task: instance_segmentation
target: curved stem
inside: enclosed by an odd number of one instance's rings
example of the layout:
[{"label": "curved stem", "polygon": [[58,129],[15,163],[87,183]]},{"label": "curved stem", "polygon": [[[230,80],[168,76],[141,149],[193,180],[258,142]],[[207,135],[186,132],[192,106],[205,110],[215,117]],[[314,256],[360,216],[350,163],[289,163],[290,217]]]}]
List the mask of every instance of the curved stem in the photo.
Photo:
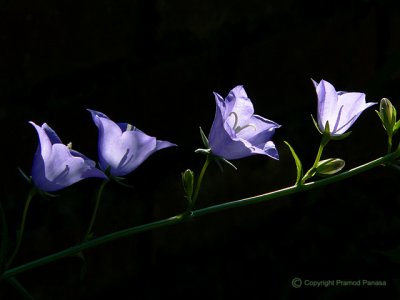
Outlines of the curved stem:
[{"label": "curved stem", "polygon": [[83,242],[84,242],[90,239],[90,234],[91,236],[93,226],[97,215],[97,212],[98,210],[101,197],[102,194],[105,186],[108,182],[108,180],[104,180],[101,185],[98,191],[97,195],[94,209],[92,215],[89,225],[89,226],[84,237]]},{"label": "curved stem", "polygon": [[202,181],[206,170],[209,164],[210,160],[210,156],[208,154],[205,162],[202,168],[198,178],[196,184],[195,190],[192,199],[192,206],[194,206],[196,202],[199,192]]},{"label": "curved stem", "polygon": [[17,234],[17,240],[16,245],[14,251],[11,256],[6,265],[7,269],[12,263],[20,248],[24,232],[25,225],[27,213],[29,208],[30,203],[32,199],[35,195],[37,191],[37,189],[36,188],[32,188],[29,193],[27,198],[25,204],[22,217],[20,228]]},{"label": "curved stem", "polygon": [[[400,149],[395,150],[397,151],[352,169],[331,177],[314,182],[307,183],[302,185],[292,186],[268,193],[212,206],[192,211],[191,217],[198,217],[209,214],[229,209],[241,207],[263,202],[277,198],[294,194],[298,192],[314,189],[343,180],[384,164],[392,161],[400,157]],[[136,234],[179,223],[191,218],[184,214],[138,226],[119,231],[94,239],[42,258],[29,262],[25,264],[6,271],[0,278],[2,280],[32,269],[52,262],[87,249],[92,248],[122,238]]]}]

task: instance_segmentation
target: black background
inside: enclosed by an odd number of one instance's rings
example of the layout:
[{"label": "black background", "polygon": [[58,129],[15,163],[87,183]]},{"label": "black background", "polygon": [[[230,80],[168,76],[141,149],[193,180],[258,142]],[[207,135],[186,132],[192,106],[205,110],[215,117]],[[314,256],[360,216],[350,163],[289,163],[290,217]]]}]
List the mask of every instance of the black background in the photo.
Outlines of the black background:
[{"label": "black background", "polygon": [[[38,135],[27,122],[48,123],[66,144],[72,140],[74,148],[97,160],[97,131],[86,108],[102,111],[117,122],[129,122],[150,135],[176,143],[180,146],[157,152],[126,178],[133,190],[112,183],[106,187],[95,226],[95,236],[178,214],[185,209],[180,173],[189,167],[198,173],[205,158],[193,152],[202,145],[198,130],[199,125],[208,133],[215,113],[214,90],[224,96],[236,85],[243,84],[258,114],[271,119],[282,125],[274,137],[281,158],[278,162],[261,155],[236,161],[237,171],[226,168],[222,174],[216,165],[211,165],[207,171],[197,208],[267,192],[293,184],[295,177],[294,162],[283,140],[290,141],[306,167],[313,163],[320,137],[309,116],[316,113],[316,95],[310,78],[329,80],[338,90],[366,92],[368,101],[377,102],[385,96],[396,105],[400,96],[400,6],[397,1],[360,0],[352,1],[296,1],[292,0],[246,1],[143,1],[7,1],[0,3],[0,118],[2,133],[1,198],[13,242],[29,187],[18,174],[17,166],[29,174]],[[198,299],[296,299],[306,295],[310,299],[341,299],[367,296],[378,299],[397,299],[400,294],[399,248],[400,218],[398,187],[399,174],[392,169],[378,168],[353,178],[322,188],[248,207],[210,215],[186,223],[123,239],[85,252],[86,271],[81,277],[82,261],[75,256],[20,274],[18,279],[36,299],[118,299],[124,292],[129,295],[123,299],[164,299],[168,297]],[[83,236],[89,221],[99,180],[89,179],[61,191],[56,199],[33,198],[22,247],[14,266],[77,244]],[[347,169],[386,154],[386,136],[372,107],[357,120],[348,139],[329,144],[323,157],[343,157]],[[386,280],[387,287],[367,287],[293,288],[291,282],[294,277],[313,280]],[[5,282],[0,282],[0,299],[19,299],[18,293]]]}]

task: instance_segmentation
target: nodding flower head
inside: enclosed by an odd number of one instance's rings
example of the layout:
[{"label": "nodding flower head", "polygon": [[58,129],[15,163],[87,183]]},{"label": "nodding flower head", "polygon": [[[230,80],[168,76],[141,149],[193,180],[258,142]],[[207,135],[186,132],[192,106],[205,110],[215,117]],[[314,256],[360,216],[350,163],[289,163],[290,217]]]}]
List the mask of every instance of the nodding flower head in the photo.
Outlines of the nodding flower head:
[{"label": "nodding flower head", "polygon": [[99,161],[100,165],[103,170],[109,169],[112,176],[123,176],[131,172],[135,169],[152,154],[159,150],[176,145],[167,141],[158,140],[154,137],[149,136],[132,125],[125,123],[115,123],[104,114],[100,112],[88,109],[92,116],[92,118],[99,130],[99,139],[98,143]]},{"label": "nodding flower head", "polygon": [[39,139],[39,144],[33,160],[32,173],[32,180],[36,187],[46,192],[56,191],[69,186],[83,179],[93,177],[106,179],[107,177],[103,172],[95,167],[95,162],[89,159],[82,154],[72,149],[72,144],[64,145],[55,132],[45,123],[40,127],[33,122],[29,122],[37,131]]},{"label": "nodding flower head", "polygon": [[213,154],[228,160],[237,159],[257,154],[266,155],[275,159],[280,159],[274,143],[271,140],[276,128],[281,127],[277,123],[260,116],[254,114],[254,110],[253,105],[242,86],[238,86],[231,90],[225,99],[215,92],[216,110],[214,121],[209,136],[209,145]]}]

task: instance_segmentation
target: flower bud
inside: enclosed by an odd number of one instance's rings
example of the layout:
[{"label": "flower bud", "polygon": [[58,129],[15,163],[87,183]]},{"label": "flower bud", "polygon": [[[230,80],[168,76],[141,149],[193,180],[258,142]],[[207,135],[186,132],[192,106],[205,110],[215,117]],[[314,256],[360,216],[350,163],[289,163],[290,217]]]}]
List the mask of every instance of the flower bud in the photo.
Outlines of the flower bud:
[{"label": "flower bud", "polygon": [[187,201],[191,202],[191,198],[192,198],[194,183],[194,174],[192,170],[188,169],[182,173],[182,181],[185,193],[185,197],[189,200]]},{"label": "flower bud", "polygon": [[329,159],[323,160],[319,162],[316,168],[316,174],[319,175],[332,175],[342,170],[345,165],[345,161],[341,159],[337,158],[331,158]]},{"label": "flower bud", "polygon": [[393,132],[396,121],[396,115],[397,113],[395,108],[389,100],[385,98],[383,98],[380,102],[380,109],[378,115],[379,115],[383,125],[386,130],[387,131],[392,133]]}]

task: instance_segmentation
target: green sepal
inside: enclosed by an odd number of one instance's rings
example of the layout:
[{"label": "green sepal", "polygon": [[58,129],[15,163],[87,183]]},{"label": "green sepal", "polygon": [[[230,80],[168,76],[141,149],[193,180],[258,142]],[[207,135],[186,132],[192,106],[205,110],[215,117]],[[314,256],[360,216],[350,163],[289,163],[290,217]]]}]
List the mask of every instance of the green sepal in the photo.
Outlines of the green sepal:
[{"label": "green sepal", "polygon": [[210,148],[208,139],[204,133],[201,127],[199,127],[201,138],[203,143],[206,148]]},{"label": "green sepal", "polygon": [[17,168],[20,173],[23,177],[29,184],[33,184],[32,181],[32,177],[25,174],[22,169],[18,167],[19,168]]},{"label": "green sepal", "polygon": [[303,169],[302,164],[299,158],[294,150],[291,146],[287,141],[284,141],[284,142],[288,147],[295,161],[297,174],[296,177],[296,181],[295,183],[296,185],[299,184],[303,176]]},{"label": "green sepal", "polygon": [[400,127],[400,120],[396,122],[393,128],[393,134],[395,134],[398,130]]},{"label": "green sepal", "polygon": [[317,175],[323,175],[321,176],[331,175],[335,174],[343,169],[345,165],[345,161],[339,158],[331,158],[320,161],[315,168],[315,171]]},{"label": "green sepal", "polygon": [[352,132],[350,131],[348,132],[347,132],[343,134],[336,136],[331,136],[330,139],[333,140],[337,141],[342,140],[348,137]]},{"label": "green sepal", "polygon": [[[341,140],[347,138],[351,133],[351,131],[337,136],[334,136],[330,134],[330,129],[328,120],[327,122],[326,122],[324,131],[322,132],[318,125],[317,121],[314,118],[312,114],[311,116],[313,122],[319,133],[323,135],[323,142],[327,144],[328,141],[329,143],[329,140]],[[400,127],[400,124],[399,125]]]},{"label": "green sepal", "polygon": [[214,159],[215,157],[217,162],[222,162],[226,164],[236,170],[237,170],[237,167],[231,162],[221,157],[218,157],[214,156]]},{"label": "green sepal", "polygon": [[125,187],[133,189],[135,187],[133,186],[125,183],[122,181],[127,179],[126,178],[117,176],[114,176],[110,175],[109,178],[118,184],[119,184]]},{"label": "green sepal", "polygon": [[324,134],[323,133],[319,127],[317,122],[311,113],[311,117],[314,125],[320,134]]},{"label": "green sepal", "polygon": [[380,112],[381,111],[376,110],[375,111],[380,119],[382,123],[382,124],[384,127],[386,129],[384,125],[384,120]]},{"label": "green sepal", "polygon": [[115,176],[111,175],[111,166],[108,166],[104,172],[105,174],[108,178],[107,180],[111,180],[122,186],[133,189],[135,187],[133,186],[125,183],[122,181],[126,180],[126,178],[118,176]]},{"label": "green sepal", "polygon": [[48,197],[53,198],[58,197],[58,195],[52,194],[48,192],[41,190],[35,186],[32,180],[32,178],[31,176],[27,176],[22,170],[23,169],[18,168],[18,170],[23,177],[32,187],[34,189],[44,198],[47,199]]},{"label": "green sepal", "polygon": [[222,163],[226,164],[231,167],[237,171],[237,167],[231,162],[221,157],[217,156],[211,155],[211,157],[215,163],[216,163],[222,173],[224,171]]},{"label": "green sepal", "polygon": [[333,140],[337,141],[342,140],[346,138],[352,133],[351,131],[344,133],[340,135],[331,135],[330,132],[329,122],[327,121],[326,123],[325,130],[323,134],[323,138],[321,143],[323,143],[325,147],[325,145],[330,141],[328,140]]},{"label": "green sepal", "polygon": [[193,152],[200,154],[210,155],[211,153],[211,149],[197,149]]},{"label": "green sepal", "polygon": [[330,130],[329,121],[326,121],[324,132],[322,134],[321,144],[322,146],[326,146],[330,140],[331,139]]}]

